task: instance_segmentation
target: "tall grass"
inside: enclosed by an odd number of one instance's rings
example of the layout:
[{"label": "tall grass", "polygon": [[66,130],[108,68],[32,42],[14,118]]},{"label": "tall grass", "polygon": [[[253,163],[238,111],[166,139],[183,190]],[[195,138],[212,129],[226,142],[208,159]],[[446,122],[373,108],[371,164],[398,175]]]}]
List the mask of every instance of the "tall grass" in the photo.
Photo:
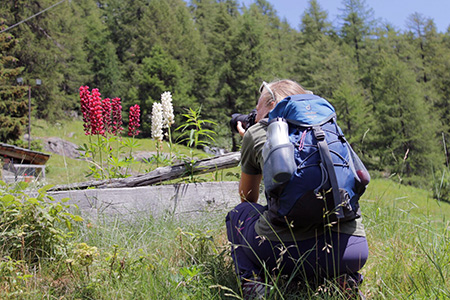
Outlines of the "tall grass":
[{"label": "tall grass", "polygon": [[59,275],[53,276],[55,269],[46,267],[40,275],[47,284],[37,284],[30,295],[41,298],[68,299],[223,299],[224,290],[210,287],[219,282],[235,289],[237,283],[232,270],[222,227],[220,221],[224,216],[220,216],[210,216],[209,220],[189,224],[169,217],[157,220],[143,215],[139,222],[129,222],[119,219],[105,219],[93,221],[88,220],[78,229],[75,243],[84,243],[97,248],[98,254],[89,269],[89,275],[75,263],[70,273],[63,264],[57,267]]},{"label": "tall grass", "polygon": [[[224,219],[226,211],[221,213],[181,216],[167,215],[157,219],[148,215],[134,216],[133,219],[102,217],[94,220],[88,219],[74,227],[74,234],[71,240],[72,247],[67,251],[65,259],[49,261],[43,259],[37,267],[29,267],[28,278],[23,278],[23,264],[18,265],[2,260],[0,266],[7,267],[18,272],[8,273],[8,282],[16,282],[16,286],[0,286],[0,298],[11,299],[239,299],[242,295],[229,253],[229,247],[225,231]],[[375,179],[371,184],[361,202],[370,250],[369,260],[362,270],[365,279],[361,287],[368,299],[450,299],[450,245],[449,224],[450,206],[446,203],[439,203],[426,191],[399,185],[387,180]],[[311,288],[292,290],[287,288],[285,279],[277,279],[271,283],[273,293],[266,299],[342,299],[341,294],[320,292]],[[92,263],[83,264],[83,259],[92,259]],[[329,285],[321,288],[333,288]]]},{"label": "tall grass", "polygon": [[370,298],[379,299],[450,299],[450,284],[448,280],[450,273],[450,246],[449,225],[450,209],[449,204],[434,200],[429,192],[410,187],[402,186],[386,180],[375,180],[365,195],[366,200],[363,202],[364,216],[370,251],[370,258],[365,268],[366,280],[365,289]]}]

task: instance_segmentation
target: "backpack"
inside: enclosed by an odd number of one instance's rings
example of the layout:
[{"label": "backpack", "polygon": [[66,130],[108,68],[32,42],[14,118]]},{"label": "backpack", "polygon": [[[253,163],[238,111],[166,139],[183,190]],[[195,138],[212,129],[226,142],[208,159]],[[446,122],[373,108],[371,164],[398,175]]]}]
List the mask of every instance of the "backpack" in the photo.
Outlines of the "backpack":
[{"label": "backpack", "polygon": [[[268,122],[278,118],[283,118],[288,124],[289,142],[294,145],[283,149],[293,149],[293,162],[288,164],[295,164],[292,174],[284,182],[275,180],[272,175],[269,160],[264,161],[263,174],[266,196],[269,206],[269,219],[273,224],[280,225],[308,226],[312,224],[326,224],[353,220],[361,216],[358,200],[365,190],[371,176],[345,138],[342,131],[336,122],[336,115],[333,106],[326,100],[316,95],[302,94],[288,97],[279,102],[269,114]],[[264,147],[269,148],[269,136]]]}]

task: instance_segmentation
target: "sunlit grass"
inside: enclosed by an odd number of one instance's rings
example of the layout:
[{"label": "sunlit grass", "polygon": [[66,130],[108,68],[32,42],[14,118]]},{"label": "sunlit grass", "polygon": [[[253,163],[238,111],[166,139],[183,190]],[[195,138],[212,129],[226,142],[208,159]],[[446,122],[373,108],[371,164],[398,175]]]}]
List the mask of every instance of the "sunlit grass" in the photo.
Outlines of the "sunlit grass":
[{"label": "sunlit grass", "polygon": [[450,296],[450,285],[447,279],[450,275],[450,239],[449,230],[450,204],[443,202],[439,202],[431,198],[431,192],[411,187],[403,186],[388,180],[374,180],[364,197],[362,202],[366,229],[368,237],[370,253],[369,261],[364,269],[366,277],[365,289],[369,295],[376,299],[397,299],[401,298],[424,299],[444,299]]}]

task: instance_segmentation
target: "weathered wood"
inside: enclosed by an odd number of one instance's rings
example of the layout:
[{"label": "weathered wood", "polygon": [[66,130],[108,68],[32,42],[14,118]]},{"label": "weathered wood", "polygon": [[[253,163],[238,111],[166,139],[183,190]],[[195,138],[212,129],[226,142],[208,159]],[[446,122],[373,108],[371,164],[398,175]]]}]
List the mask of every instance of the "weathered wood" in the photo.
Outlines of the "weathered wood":
[{"label": "weathered wood", "polygon": [[14,159],[15,163],[19,163],[32,164],[43,165],[47,162],[51,155],[40,152],[34,151],[11,145],[3,143],[0,143],[0,155],[10,158]]},{"label": "weathered wood", "polygon": [[234,167],[238,165],[240,160],[240,152],[233,152],[222,155],[200,160],[191,166],[186,164],[178,164],[173,166],[161,167],[154,170],[148,173],[141,175],[125,178],[120,178],[105,180],[90,181],[66,185],[57,185],[50,189],[50,191],[58,191],[78,189],[97,188],[114,188],[131,187],[146,186],[182,177],[186,177],[195,174],[206,173]]},{"label": "weathered wood", "polygon": [[152,216],[156,218],[171,216],[177,216],[184,220],[196,220],[204,214],[212,214],[221,218],[225,218],[225,213],[241,202],[238,193],[239,182],[217,182],[185,183],[126,188],[96,189],[57,191],[47,193],[56,201],[66,200],[65,204],[77,205],[76,212],[86,220],[99,219],[106,220],[110,217],[118,217],[122,220],[130,221],[135,220],[141,221],[144,217]]}]

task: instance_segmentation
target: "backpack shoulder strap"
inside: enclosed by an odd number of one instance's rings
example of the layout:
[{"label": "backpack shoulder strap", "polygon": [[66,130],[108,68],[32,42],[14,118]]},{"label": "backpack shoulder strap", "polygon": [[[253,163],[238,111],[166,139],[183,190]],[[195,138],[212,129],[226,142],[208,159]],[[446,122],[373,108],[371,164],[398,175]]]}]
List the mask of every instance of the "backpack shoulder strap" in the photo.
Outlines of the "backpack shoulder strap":
[{"label": "backpack shoulder strap", "polygon": [[312,127],[315,138],[316,138],[322,163],[324,164],[327,171],[332,189],[332,192],[336,211],[336,215],[338,219],[343,218],[344,216],[341,204],[339,186],[338,184],[333,162],[331,156],[328,146],[327,142],[325,139],[325,134],[321,126],[317,125]]},{"label": "backpack shoulder strap", "polygon": [[264,118],[260,120],[259,123],[264,124],[262,125],[268,126],[269,122],[269,119],[268,118]]}]

